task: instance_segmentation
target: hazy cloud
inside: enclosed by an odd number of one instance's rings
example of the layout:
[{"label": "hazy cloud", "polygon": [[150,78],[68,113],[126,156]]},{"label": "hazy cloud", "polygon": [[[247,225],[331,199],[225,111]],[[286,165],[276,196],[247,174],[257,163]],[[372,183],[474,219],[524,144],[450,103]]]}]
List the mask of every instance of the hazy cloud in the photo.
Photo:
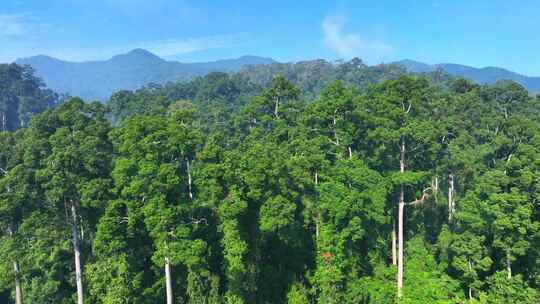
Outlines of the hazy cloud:
[{"label": "hazy cloud", "polygon": [[19,40],[23,37],[25,41],[31,38],[38,36],[44,32],[51,31],[53,28],[52,24],[44,21],[37,15],[32,13],[22,13],[18,14],[0,14],[0,38],[5,39],[15,39]]},{"label": "hazy cloud", "polygon": [[48,50],[42,51],[51,56],[65,60],[74,61],[103,60],[108,59],[115,55],[122,54],[137,48],[143,48],[161,57],[167,57],[205,50],[232,47],[240,45],[248,38],[248,34],[225,34],[218,35],[199,37],[172,39],[142,42],[122,45],[113,45],[96,48],[67,48]]},{"label": "hazy cloud", "polygon": [[24,15],[0,15],[0,36],[19,36],[25,34],[27,30],[27,26],[25,24]]},{"label": "hazy cloud", "polygon": [[236,46],[241,43],[247,35],[245,34],[227,34],[225,35],[217,35],[204,37],[183,39],[175,39],[158,41],[140,44],[139,46],[157,54],[160,56],[170,56],[211,49],[223,48]]},{"label": "hazy cloud", "polygon": [[359,57],[380,57],[391,52],[392,48],[388,45],[380,41],[366,39],[355,33],[345,33],[344,29],[347,19],[342,15],[331,15],[325,17],[322,23],[322,28],[324,36],[324,45],[341,58],[346,59],[358,56]]}]

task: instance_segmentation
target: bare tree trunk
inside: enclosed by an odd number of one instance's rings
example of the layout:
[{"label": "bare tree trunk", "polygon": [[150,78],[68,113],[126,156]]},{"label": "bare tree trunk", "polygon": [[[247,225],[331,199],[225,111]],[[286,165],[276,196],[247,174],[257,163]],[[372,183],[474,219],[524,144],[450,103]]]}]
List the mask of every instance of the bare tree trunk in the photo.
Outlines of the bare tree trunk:
[{"label": "bare tree trunk", "polygon": [[395,218],[392,222],[392,264],[395,266],[397,266],[397,244],[396,231],[396,227]]},{"label": "bare tree trunk", "polygon": [[448,177],[449,179],[448,202],[448,220],[449,222],[452,220],[454,212],[454,196],[453,198],[454,190],[454,177],[452,173],[450,173]]},{"label": "bare tree trunk", "polygon": [[[22,290],[20,280],[20,271],[18,262],[15,259],[13,262],[14,279],[15,287],[15,296],[16,304],[22,304]],[[13,237],[14,231],[15,230],[14,225],[10,225],[8,228],[8,233],[10,237]]]},{"label": "bare tree trunk", "polygon": [[402,297],[403,278],[404,266],[403,267],[404,261],[404,254],[403,250],[404,246],[403,233],[403,225],[404,209],[405,205],[403,201],[400,201],[399,206],[399,210],[398,215],[399,213],[398,228],[398,267],[397,280],[398,298]]},{"label": "bare tree trunk", "polygon": [[512,278],[512,274],[511,263],[509,255],[507,253],[506,262],[507,274],[507,278],[510,279]]},{"label": "bare tree trunk", "polygon": [[16,304],[22,304],[22,292],[19,275],[20,271],[19,270],[19,266],[17,261],[14,261],[13,264],[15,280],[15,296]]},{"label": "bare tree trunk", "polygon": [[165,267],[166,287],[166,294],[167,304],[173,304],[173,299],[172,282],[170,266],[170,261],[169,257],[165,257]]},{"label": "bare tree trunk", "polygon": [[437,195],[439,187],[439,183],[438,176],[435,176],[435,178],[433,182],[432,180],[432,184],[431,188],[433,192],[436,202],[438,201],[437,199]]},{"label": "bare tree trunk", "polygon": [[84,304],[84,296],[82,276],[81,257],[80,247],[78,235],[77,214],[75,203],[71,202],[71,209],[72,221],[71,225],[72,231],[72,240],[74,249],[75,267],[76,274],[77,296],[77,304]]},{"label": "bare tree trunk", "polygon": [[279,97],[276,97],[275,100],[275,105],[274,114],[276,118],[279,118]]},{"label": "bare tree trunk", "polygon": [[[404,264],[404,213],[405,204],[404,191],[404,187],[402,184],[400,191],[398,209],[398,261],[397,284],[397,295],[400,299],[402,295],[403,280]],[[405,142],[402,137],[400,148],[400,172],[402,175],[405,171]]]},{"label": "bare tree trunk", "polygon": [[337,117],[336,119],[337,108],[334,113],[333,120],[333,131],[335,139],[335,143],[338,147],[340,145],[339,140],[339,139],[337,131]]},{"label": "bare tree trunk", "polygon": [[[315,221],[315,229],[316,241],[318,241],[320,232],[320,224],[321,216],[320,212],[317,212],[316,218]],[[318,184],[318,172],[315,172],[314,177],[315,186],[319,185]]]},{"label": "bare tree trunk", "polygon": [[[469,301],[470,300],[472,300],[472,289],[469,285],[468,290]],[[470,271],[472,271],[472,264],[469,258],[468,263],[469,272]]]},{"label": "bare tree trunk", "polygon": [[187,172],[188,178],[188,187],[189,195],[190,199],[193,199],[192,186],[192,180],[190,172],[190,163],[188,159],[186,159]]}]

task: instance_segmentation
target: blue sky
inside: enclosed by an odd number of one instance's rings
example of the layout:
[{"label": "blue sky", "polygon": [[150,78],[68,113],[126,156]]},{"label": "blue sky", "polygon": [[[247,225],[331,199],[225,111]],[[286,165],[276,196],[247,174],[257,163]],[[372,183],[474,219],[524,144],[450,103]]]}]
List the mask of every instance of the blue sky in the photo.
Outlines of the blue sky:
[{"label": "blue sky", "polygon": [[43,54],[76,61],[107,59],[115,54],[126,52],[134,48],[145,48],[163,57],[188,62],[238,57],[247,54],[271,57],[280,61],[294,61],[319,58],[330,59],[358,57],[370,64],[375,64],[408,58],[431,63],[450,62],[477,66],[498,66],[529,75],[540,76],[540,1],[486,0],[444,0],[312,1],[239,1],[205,0],[193,1],[171,0],[0,0],[0,62],[8,62],[20,57]]}]

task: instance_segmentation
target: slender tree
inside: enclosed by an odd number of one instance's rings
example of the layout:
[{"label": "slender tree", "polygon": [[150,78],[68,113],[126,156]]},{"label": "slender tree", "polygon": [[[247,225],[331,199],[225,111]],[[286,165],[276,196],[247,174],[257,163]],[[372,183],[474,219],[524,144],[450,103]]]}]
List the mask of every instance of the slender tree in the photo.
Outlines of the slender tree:
[{"label": "slender tree", "polygon": [[84,227],[90,227],[100,209],[104,207],[110,169],[111,145],[108,140],[109,125],[104,116],[104,108],[98,104],[85,104],[79,99],[73,99],[61,106],[48,117],[48,131],[46,150],[42,151],[45,155],[42,159],[40,169],[37,173],[38,180],[42,183],[48,203],[50,203],[59,220],[63,218],[70,226],[74,261],[77,298],[78,304],[83,304],[85,296],[83,278],[83,249],[81,241],[85,241]]}]

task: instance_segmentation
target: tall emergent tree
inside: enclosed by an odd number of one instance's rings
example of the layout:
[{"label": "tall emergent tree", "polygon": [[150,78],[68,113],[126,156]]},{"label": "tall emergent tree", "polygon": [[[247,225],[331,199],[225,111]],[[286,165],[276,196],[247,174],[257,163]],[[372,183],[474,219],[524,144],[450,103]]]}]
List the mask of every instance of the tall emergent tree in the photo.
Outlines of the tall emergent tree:
[{"label": "tall emergent tree", "polygon": [[71,229],[71,238],[75,268],[75,275],[77,302],[83,304],[85,296],[83,278],[84,259],[83,257],[85,244],[92,235],[95,228],[95,223],[108,199],[110,165],[112,154],[112,146],[108,139],[110,125],[105,118],[104,107],[98,103],[86,104],[81,100],[75,98],[63,104],[53,112],[45,113],[41,122],[30,126],[30,137],[36,136],[32,140],[45,142],[39,152],[39,169],[36,173],[37,179],[44,191],[46,208],[54,218],[50,220],[58,227],[62,227],[59,223],[65,223]]},{"label": "tall emergent tree", "polygon": [[186,292],[191,302],[200,295],[196,293],[197,289],[208,287],[195,282],[187,287],[182,283],[196,275],[200,281],[201,270],[207,269],[205,255],[207,246],[204,240],[196,237],[197,226],[207,224],[207,219],[199,218],[194,203],[194,190],[192,184],[192,167],[196,152],[200,145],[202,136],[196,124],[194,107],[186,106],[176,110],[166,117],[149,116],[145,117],[140,116],[126,121],[113,134],[115,146],[118,156],[115,162],[113,174],[117,192],[127,209],[125,225],[134,225],[138,220],[144,224],[144,230],[153,241],[154,252],[151,252],[152,261],[164,269],[164,284],[167,303],[172,304],[177,299],[181,299]]},{"label": "tall emergent tree", "polygon": [[31,187],[30,176],[22,163],[23,147],[22,143],[23,130],[16,133],[0,132],[0,144],[4,147],[0,152],[0,225],[2,240],[2,248],[0,252],[2,263],[3,272],[11,275],[7,276],[13,281],[15,300],[16,304],[22,304],[23,299],[21,277],[20,258],[23,254],[23,245],[19,233],[19,228],[25,218],[32,209],[32,196],[34,191]]}]

